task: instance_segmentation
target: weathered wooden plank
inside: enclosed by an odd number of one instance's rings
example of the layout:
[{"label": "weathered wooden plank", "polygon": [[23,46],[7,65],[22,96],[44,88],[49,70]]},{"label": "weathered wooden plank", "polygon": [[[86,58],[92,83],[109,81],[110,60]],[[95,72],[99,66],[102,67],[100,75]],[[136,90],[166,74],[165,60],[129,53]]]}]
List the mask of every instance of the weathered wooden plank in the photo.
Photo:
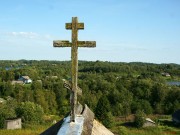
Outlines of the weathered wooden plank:
[{"label": "weathered wooden plank", "polygon": [[78,29],[84,29],[84,23],[78,23],[77,25]]},{"label": "weathered wooden plank", "polygon": [[78,47],[96,47],[96,41],[78,41]]},{"label": "weathered wooden plank", "polygon": [[[77,23],[77,29],[84,29],[84,23]],[[66,23],[65,27],[66,27],[67,30],[71,30],[72,28],[72,23]]]},{"label": "weathered wooden plank", "polygon": [[75,121],[75,109],[77,102],[77,84],[78,68],[78,54],[77,56],[78,50],[77,52],[78,48],[77,44],[78,38],[78,28],[77,30],[78,19],[77,17],[73,17],[72,20],[72,43],[71,54],[72,62],[71,60],[72,64],[71,70],[72,76],[72,89],[71,96],[72,94],[71,107],[72,112],[71,117],[71,121]]},{"label": "weathered wooden plank", "polygon": [[68,30],[72,29],[72,23],[66,23],[65,28],[66,26],[67,31]]},{"label": "weathered wooden plank", "polygon": [[53,42],[53,46],[56,47],[71,47],[72,43],[71,43],[67,40],[54,40]]},{"label": "weathered wooden plank", "polygon": [[[61,79],[63,80],[63,86],[69,90],[72,91],[72,82],[65,79]],[[77,93],[78,95],[82,95],[82,90],[78,85],[77,87]]]}]

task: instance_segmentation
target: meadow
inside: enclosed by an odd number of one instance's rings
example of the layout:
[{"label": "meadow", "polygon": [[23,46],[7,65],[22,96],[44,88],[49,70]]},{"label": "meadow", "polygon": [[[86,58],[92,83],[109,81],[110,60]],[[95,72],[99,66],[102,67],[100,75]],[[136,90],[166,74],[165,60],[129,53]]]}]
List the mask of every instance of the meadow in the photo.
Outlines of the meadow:
[{"label": "meadow", "polygon": [[[135,128],[131,122],[126,122],[130,120],[128,119],[127,121],[116,119],[115,120],[114,126],[111,128],[109,129],[116,135],[179,135],[180,133],[180,128],[178,127],[174,127],[171,120],[170,121],[170,116],[162,117],[163,116],[158,116],[159,118],[159,122],[155,122],[157,123],[157,126],[155,127],[137,128]],[[9,130],[1,129],[0,131],[0,135],[38,135],[44,131],[53,124],[45,124],[41,125],[33,124],[28,124],[24,125],[23,123],[23,129],[13,130]],[[157,116],[150,116],[152,117],[156,117],[157,119]],[[129,124],[127,126],[127,123],[131,123]]]}]

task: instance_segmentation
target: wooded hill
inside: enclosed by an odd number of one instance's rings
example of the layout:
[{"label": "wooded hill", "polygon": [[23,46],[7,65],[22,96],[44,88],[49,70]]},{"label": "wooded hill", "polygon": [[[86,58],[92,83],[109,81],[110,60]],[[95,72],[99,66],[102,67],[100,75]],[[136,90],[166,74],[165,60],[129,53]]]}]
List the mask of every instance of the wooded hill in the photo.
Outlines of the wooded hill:
[{"label": "wooded hill", "polygon": [[[82,104],[86,104],[95,112],[96,116],[99,120],[103,121],[104,117],[122,116],[126,116],[140,110],[147,114],[171,114],[178,109],[180,109],[180,86],[167,85],[167,81],[180,81],[180,65],[176,64],[162,64],[142,63],[134,62],[130,63],[110,62],[105,62],[97,61],[95,62],[79,61],[78,85],[83,91],[82,96],[78,96],[78,101]],[[70,61],[47,61],[21,60],[19,61],[0,61],[0,98],[5,99],[7,103],[0,103],[0,121],[3,119],[13,117],[23,117],[23,121],[41,122],[40,118],[29,119],[25,117],[23,112],[26,105],[29,106],[35,106],[40,108],[42,114],[50,114],[63,115],[70,111],[70,107],[69,102],[70,92],[64,88],[62,79],[71,80],[71,65]],[[12,84],[12,80],[17,80],[22,76],[29,76],[32,80],[32,84]]]}]

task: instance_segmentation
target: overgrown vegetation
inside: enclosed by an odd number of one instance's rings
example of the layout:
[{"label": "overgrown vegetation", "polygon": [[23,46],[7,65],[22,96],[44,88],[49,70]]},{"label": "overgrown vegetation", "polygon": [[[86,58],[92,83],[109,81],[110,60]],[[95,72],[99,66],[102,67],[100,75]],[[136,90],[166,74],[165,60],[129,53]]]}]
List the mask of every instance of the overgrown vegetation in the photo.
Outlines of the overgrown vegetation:
[{"label": "overgrown vegetation", "polygon": [[[138,110],[142,111],[146,114],[165,114],[169,115],[178,109],[180,109],[180,86],[167,85],[167,81],[180,81],[180,65],[174,64],[162,64],[140,63],[119,63],[103,62],[99,61],[93,62],[79,61],[79,68],[78,85],[83,89],[83,95],[77,99],[82,104],[87,104],[95,113],[97,118],[108,127],[114,128],[116,124],[112,121],[113,119],[121,116],[126,117],[131,114],[135,114]],[[70,80],[71,70],[70,62],[66,61],[65,62],[55,61],[31,61],[21,60],[19,61],[0,61],[0,98],[6,99],[6,102],[0,104],[0,127],[2,127],[2,121],[5,119],[15,117],[22,117],[24,123],[34,122],[37,123],[43,123],[43,119],[39,118],[34,118],[36,111],[32,114],[31,120],[24,115],[31,115],[26,113],[27,109],[25,105],[36,108],[41,115],[57,115],[62,116],[70,111],[69,102],[69,91],[64,88],[62,79]],[[16,84],[12,85],[12,80],[17,80],[22,76],[28,76],[33,80],[32,84]],[[164,76],[164,73],[167,73],[171,76]],[[119,130],[125,130],[121,126]],[[10,101],[14,101],[12,106]]]},{"label": "overgrown vegetation", "polygon": [[144,126],[146,116],[145,116],[144,112],[140,111],[137,111],[135,115],[135,118],[134,123],[137,128],[143,127],[143,124]]}]

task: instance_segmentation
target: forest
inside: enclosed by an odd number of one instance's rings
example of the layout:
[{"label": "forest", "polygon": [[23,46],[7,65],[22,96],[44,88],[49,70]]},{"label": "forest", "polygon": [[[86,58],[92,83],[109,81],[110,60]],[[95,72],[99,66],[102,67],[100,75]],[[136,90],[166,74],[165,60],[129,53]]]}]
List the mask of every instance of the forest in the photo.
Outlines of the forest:
[{"label": "forest", "polygon": [[[180,65],[176,64],[159,64],[135,62],[127,63],[120,62],[86,61],[79,61],[78,78],[78,85],[82,90],[82,96],[78,96],[78,100],[82,105],[87,104],[95,114],[96,118],[100,120],[105,125],[108,127],[114,126],[108,123],[113,123],[113,118],[122,117],[127,117],[132,114],[136,114],[136,112],[140,111],[147,115],[153,115],[157,114],[162,115],[170,115],[177,110],[180,109],[180,85],[169,85],[168,82],[173,81],[180,81]],[[69,101],[70,97],[70,91],[63,87],[63,83],[62,79],[71,80],[71,61],[51,61],[43,60],[39,61],[35,60],[20,60],[18,61],[2,60],[0,62],[0,99],[5,102],[0,102],[0,128],[3,128],[3,120],[10,118],[21,117],[24,123],[44,123],[43,115],[52,115],[63,116],[70,111],[70,105]],[[32,83],[21,84],[17,83],[13,84],[13,80],[17,80],[22,76],[28,76],[32,79]],[[110,119],[104,119],[105,117]]]}]

